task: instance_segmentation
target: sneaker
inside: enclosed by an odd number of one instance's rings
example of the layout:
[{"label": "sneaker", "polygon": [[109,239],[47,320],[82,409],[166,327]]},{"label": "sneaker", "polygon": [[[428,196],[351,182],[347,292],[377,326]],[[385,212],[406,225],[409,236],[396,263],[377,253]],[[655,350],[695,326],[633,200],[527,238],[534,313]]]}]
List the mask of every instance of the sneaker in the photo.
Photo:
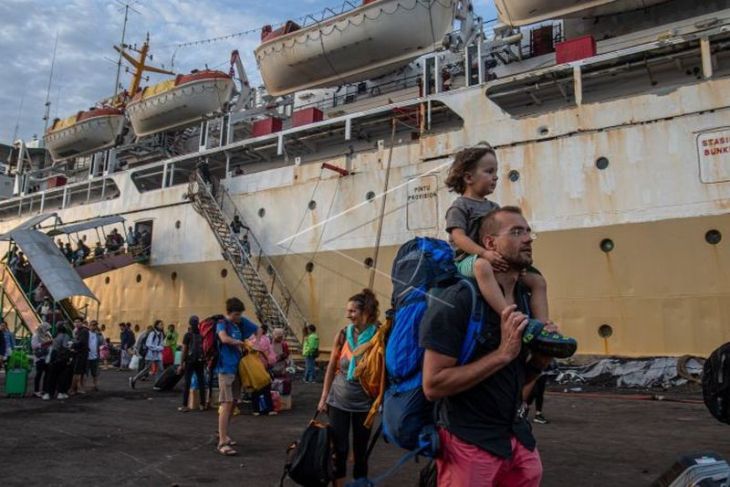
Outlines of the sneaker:
[{"label": "sneaker", "polygon": [[[46,393],[47,394],[42,394],[40,397],[45,401],[50,400],[50,395]],[[39,394],[41,393],[37,393],[35,394]]]},{"label": "sneaker", "polygon": [[42,398],[43,394],[40,392],[34,392],[33,395],[34,396],[38,398]]},{"label": "sneaker", "polygon": [[551,422],[545,418],[541,413],[536,413],[533,419],[534,424],[535,423],[544,424],[548,424]]},{"label": "sneaker", "polygon": [[533,351],[552,357],[564,359],[573,356],[577,349],[577,343],[575,339],[564,336],[557,332],[553,333],[544,330],[545,325],[540,321],[531,318],[523,333],[523,343],[527,344]]},{"label": "sneaker", "polygon": [[58,401],[59,400],[63,400],[68,399],[69,396],[66,394],[59,393],[57,396]]},{"label": "sneaker", "polygon": [[129,384],[132,389],[135,389],[135,382],[133,378],[131,376],[129,379]]}]

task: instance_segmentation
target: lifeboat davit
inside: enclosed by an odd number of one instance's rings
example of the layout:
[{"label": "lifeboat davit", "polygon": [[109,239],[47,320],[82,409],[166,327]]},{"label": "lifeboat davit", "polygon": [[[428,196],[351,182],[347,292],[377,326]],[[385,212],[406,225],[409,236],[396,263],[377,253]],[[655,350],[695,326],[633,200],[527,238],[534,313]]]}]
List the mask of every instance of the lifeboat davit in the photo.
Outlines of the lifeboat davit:
[{"label": "lifeboat davit", "polygon": [[377,77],[393,71],[435,48],[442,43],[444,36],[452,30],[455,0],[366,0],[358,8],[303,28],[289,21],[283,28],[273,31],[267,25],[262,32],[262,44],[254,51],[265,86],[271,95],[278,96],[306,89],[333,86]]},{"label": "lifeboat davit", "polygon": [[546,20],[573,17],[577,16],[590,17],[613,14],[626,11],[644,8],[667,1],[667,0],[541,0],[495,0],[495,5],[498,11],[500,20],[504,23],[511,26],[519,26],[536,23]]},{"label": "lifeboat davit", "polygon": [[47,131],[44,137],[45,146],[49,151],[53,160],[58,160],[70,157],[83,155],[114,146],[117,138],[121,131],[124,123],[124,112],[119,109],[107,106],[79,112],[75,115],[64,119],[56,119],[53,124]]},{"label": "lifeboat davit", "polygon": [[200,120],[207,114],[222,111],[231,98],[234,88],[232,77],[220,71],[204,70],[184,75],[147,87],[137,93],[127,105],[127,115],[137,136],[145,136],[158,132],[188,125]]}]

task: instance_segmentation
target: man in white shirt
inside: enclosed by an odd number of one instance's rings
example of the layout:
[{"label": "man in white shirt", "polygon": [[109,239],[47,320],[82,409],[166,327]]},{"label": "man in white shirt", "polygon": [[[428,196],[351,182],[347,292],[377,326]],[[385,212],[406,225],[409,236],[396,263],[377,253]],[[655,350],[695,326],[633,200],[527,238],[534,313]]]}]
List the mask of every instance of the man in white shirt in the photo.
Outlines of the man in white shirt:
[{"label": "man in white shirt", "polygon": [[98,383],[100,348],[104,341],[103,336],[99,328],[96,320],[92,320],[89,324],[89,345],[87,369],[93,380],[93,390],[98,392]]}]

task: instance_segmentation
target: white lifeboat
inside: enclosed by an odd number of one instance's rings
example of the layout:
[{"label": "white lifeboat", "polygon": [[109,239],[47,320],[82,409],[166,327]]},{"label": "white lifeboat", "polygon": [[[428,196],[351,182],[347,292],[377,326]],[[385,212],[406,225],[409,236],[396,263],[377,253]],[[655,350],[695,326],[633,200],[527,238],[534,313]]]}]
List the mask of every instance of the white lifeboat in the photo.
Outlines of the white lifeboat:
[{"label": "white lifeboat", "polygon": [[262,44],[254,51],[262,77],[269,94],[279,96],[301,90],[332,86],[374,78],[395,70],[421,55],[432,51],[442,43],[444,36],[452,30],[455,0],[366,0],[358,8],[303,28],[289,21],[283,28],[273,31],[267,25],[262,32]]},{"label": "white lifeboat", "polygon": [[87,111],[82,111],[73,116],[63,119],[56,119],[53,124],[47,131],[44,137],[44,143],[54,161],[74,156],[80,156],[114,146],[117,137],[121,132],[124,122],[124,112],[116,108],[104,106],[99,108],[93,108]]},{"label": "white lifeboat", "polygon": [[626,11],[644,8],[667,1],[666,0],[527,0],[494,0],[501,22],[511,26],[519,26],[536,23],[546,20],[579,16],[590,17],[613,14]]},{"label": "white lifeboat", "polygon": [[231,98],[235,86],[231,76],[220,71],[202,70],[186,75],[179,75],[175,78],[147,87],[137,93],[127,105],[127,115],[137,136],[143,136],[195,123],[210,113],[222,111]]}]

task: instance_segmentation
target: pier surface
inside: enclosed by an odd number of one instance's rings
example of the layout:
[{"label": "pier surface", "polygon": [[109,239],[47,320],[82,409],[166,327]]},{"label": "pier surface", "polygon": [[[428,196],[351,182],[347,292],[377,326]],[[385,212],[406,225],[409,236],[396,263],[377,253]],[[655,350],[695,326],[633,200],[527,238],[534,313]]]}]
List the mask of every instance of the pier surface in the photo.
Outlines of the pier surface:
[{"label": "pier surface", "polygon": [[[42,401],[36,398],[7,398],[0,394],[0,445],[3,486],[53,485],[162,486],[219,485],[278,486],[288,444],[298,437],[312,415],[319,396],[321,384],[294,383],[293,410],[274,417],[256,417],[246,414],[234,418],[231,435],[238,443],[239,456],[227,458],[215,453],[216,412],[178,413],[179,393],[155,393],[150,382],[138,383],[136,391],[127,386],[128,373],[102,370],[101,391],[63,401]],[[702,404],[640,400],[606,394],[549,394],[545,402],[545,414],[552,422],[547,425],[534,424],[534,428],[544,467],[544,486],[584,485],[599,486],[648,485],[669,467],[680,453],[712,449],[730,461],[730,427],[714,420]],[[371,458],[371,476],[375,476],[393,464],[403,452],[380,441]],[[384,484],[401,487],[417,485],[418,472],[423,464],[410,463]],[[0,385],[4,391],[4,374],[0,374]],[[696,401],[700,396],[682,396]]]}]

